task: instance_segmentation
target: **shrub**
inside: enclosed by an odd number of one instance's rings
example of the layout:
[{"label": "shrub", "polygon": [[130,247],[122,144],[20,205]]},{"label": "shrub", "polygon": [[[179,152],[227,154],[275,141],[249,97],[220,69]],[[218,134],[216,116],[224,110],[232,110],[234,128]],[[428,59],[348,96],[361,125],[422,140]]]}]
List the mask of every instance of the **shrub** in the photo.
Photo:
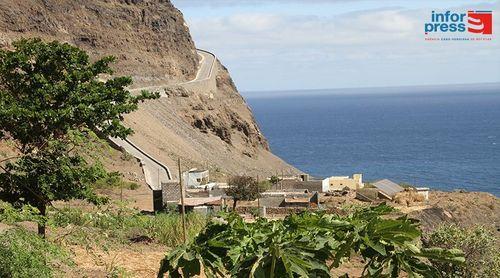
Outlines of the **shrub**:
[{"label": "shrub", "polygon": [[270,177],[269,180],[272,185],[276,187],[277,187],[277,185],[281,180],[278,176],[274,175]]},{"label": "shrub", "polygon": [[94,186],[96,188],[103,188],[107,189],[122,188],[133,190],[139,189],[140,185],[136,183],[123,180],[123,179],[122,175],[118,172],[110,172],[112,173],[108,173],[102,178],[97,181]]},{"label": "shrub", "polygon": [[259,190],[260,192],[264,192],[271,189],[272,187],[272,183],[268,180],[263,180],[265,181],[260,181],[259,184]]},{"label": "shrub", "polygon": [[40,222],[45,219],[39,215],[39,211],[35,208],[29,205],[25,205],[18,209],[14,207],[10,204],[6,202],[0,201],[0,221],[9,224],[13,224],[17,222],[28,221]]},{"label": "shrub", "polygon": [[433,261],[433,264],[440,270],[444,277],[500,277],[500,253],[498,250],[498,240],[491,231],[481,226],[476,226],[468,228],[463,228],[451,223],[451,225],[443,225],[427,236],[424,242],[426,246],[436,246],[446,248],[457,248],[464,252],[466,261],[464,265],[452,265]]},{"label": "shrub", "polygon": [[61,263],[68,264],[72,264],[67,253],[59,246],[49,242],[37,235],[20,228],[8,230],[0,235],[0,277],[10,277],[14,278],[19,277],[51,277],[54,273],[54,266]]}]

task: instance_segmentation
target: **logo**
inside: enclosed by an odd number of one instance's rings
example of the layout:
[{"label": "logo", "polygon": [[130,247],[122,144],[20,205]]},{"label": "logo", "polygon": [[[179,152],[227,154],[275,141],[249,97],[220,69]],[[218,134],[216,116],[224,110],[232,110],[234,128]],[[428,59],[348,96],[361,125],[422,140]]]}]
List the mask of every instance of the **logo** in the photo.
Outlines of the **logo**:
[{"label": "logo", "polygon": [[492,34],[493,20],[492,11],[468,11],[468,25],[469,23],[468,31],[472,33],[490,35]]},{"label": "logo", "polygon": [[424,28],[425,34],[427,35],[435,33],[460,34],[468,34],[493,35],[493,15],[492,11],[469,11],[466,13],[456,13],[449,11],[442,13],[432,11],[430,22],[425,23]]}]

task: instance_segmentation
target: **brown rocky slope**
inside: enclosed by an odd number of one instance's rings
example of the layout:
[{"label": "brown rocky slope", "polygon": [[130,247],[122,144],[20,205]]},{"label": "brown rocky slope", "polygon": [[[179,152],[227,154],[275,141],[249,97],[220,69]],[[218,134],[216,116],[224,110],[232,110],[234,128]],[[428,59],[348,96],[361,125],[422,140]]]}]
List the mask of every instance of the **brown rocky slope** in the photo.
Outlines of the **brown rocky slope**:
[{"label": "brown rocky slope", "polygon": [[83,48],[93,57],[112,55],[117,57],[116,73],[133,76],[135,87],[158,85],[168,85],[164,90],[166,97],[145,103],[138,111],[126,117],[126,123],[137,132],[131,137],[135,143],[176,172],[176,160],[180,157],[186,167],[209,168],[222,179],[227,174],[267,175],[281,173],[297,173],[298,171],[271,153],[267,141],[255,121],[251,111],[237,90],[227,70],[217,61],[210,81],[187,87],[174,85],[193,79],[197,72],[199,60],[194,43],[181,13],[167,0],[84,0],[80,1],[64,0],[8,0],[0,2],[0,46],[8,48],[13,40],[23,37],[40,37],[46,40],[65,41]]},{"label": "brown rocky slope", "polygon": [[49,40],[55,39],[73,44],[88,51],[91,56],[98,57],[109,55],[117,56],[116,70],[118,74],[132,75],[136,81],[144,83],[186,80],[194,76],[198,62],[198,57],[188,28],[184,23],[182,15],[169,1],[159,0],[43,0],[1,0],[0,5],[0,46],[8,46],[13,39],[24,37],[39,37]]}]

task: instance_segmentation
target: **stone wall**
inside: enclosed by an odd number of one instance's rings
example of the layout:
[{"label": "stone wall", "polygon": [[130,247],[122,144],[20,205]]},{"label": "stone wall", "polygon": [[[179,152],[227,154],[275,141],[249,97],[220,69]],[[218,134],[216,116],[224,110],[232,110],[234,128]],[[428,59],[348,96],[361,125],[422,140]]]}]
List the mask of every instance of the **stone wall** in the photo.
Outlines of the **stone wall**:
[{"label": "stone wall", "polygon": [[169,181],[171,182],[162,183],[162,190],[163,204],[165,205],[169,203],[173,203],[177,204],[180,199],[180,193],[179,182],[177,181]]}]

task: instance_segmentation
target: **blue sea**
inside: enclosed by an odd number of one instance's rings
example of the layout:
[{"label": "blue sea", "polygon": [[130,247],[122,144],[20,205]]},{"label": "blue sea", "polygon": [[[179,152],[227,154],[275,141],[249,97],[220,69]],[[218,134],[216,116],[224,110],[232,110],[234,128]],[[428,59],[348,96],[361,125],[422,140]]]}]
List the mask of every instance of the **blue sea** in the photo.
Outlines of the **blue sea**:
[{"label": "blue sea", "polygon": [[500,196],[500,88],[475,89],[471,86],[464,89],[431,88],[336,90],[246,93],[247,99],[261,128],[268,139],[273,152],[297,168],[317,177],[363,173],[365,182],[384,178],[443,190],[464,189],[470,191],[484,191]]}]

